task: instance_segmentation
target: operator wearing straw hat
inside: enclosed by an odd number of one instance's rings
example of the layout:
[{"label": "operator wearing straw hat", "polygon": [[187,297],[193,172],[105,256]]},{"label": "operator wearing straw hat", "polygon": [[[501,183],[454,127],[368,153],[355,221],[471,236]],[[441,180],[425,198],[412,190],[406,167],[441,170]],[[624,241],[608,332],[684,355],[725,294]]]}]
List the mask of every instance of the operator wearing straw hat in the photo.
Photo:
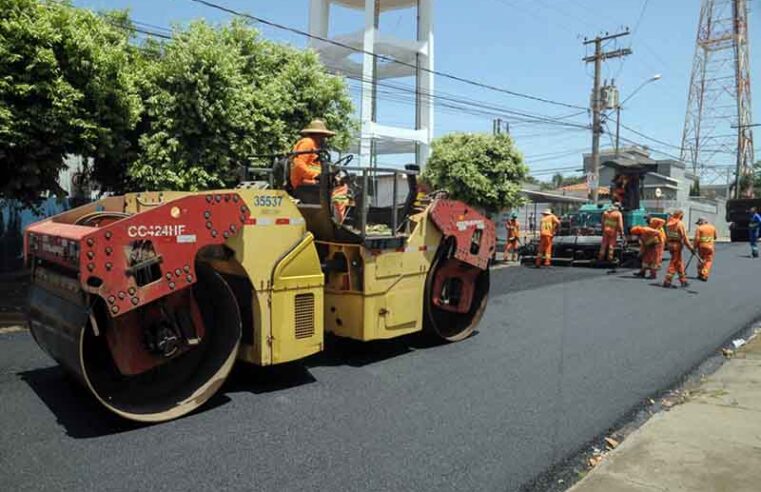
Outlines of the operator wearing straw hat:
[{"label": "operator wearing straw hat", "polygon": [[323,149],[327,138],[335,135],[335,132],[329,130],[323,120],[319,119],[313,119],[305,128],[300,131],[302,137],[296,144],[293,149],[293,153],[300,152],[316,151],[313,153],[302,153],[294,156],[291,164],[290,183],[294,191],[303,184],[316,184],[318,176],[321,174],[321,166],[319,159],[318,151]]}]

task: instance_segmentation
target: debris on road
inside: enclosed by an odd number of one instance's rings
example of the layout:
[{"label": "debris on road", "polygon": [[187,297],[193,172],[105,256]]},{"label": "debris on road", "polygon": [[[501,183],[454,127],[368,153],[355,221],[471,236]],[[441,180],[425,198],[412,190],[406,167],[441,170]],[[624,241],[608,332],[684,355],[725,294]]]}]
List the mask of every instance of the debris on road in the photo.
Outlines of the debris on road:
[{"label": "debris on road", "polygon": [[589,467],[592,468],[596,467],[603,459],[603,456],[604,455],[601,454],[590,457],[588,461]]},{"label": "debris on road", "polygon": [[660,404],[663,409],[668,410],[677,405],[684,403],[688,400],[690,394],[688,390],[677,389],[667,393],[661,400]]},{"label": "debris on road", "polygon": [[735,349],[738,349],[747,343],[746,340],[742,338],[738,338],[733,340],[732,343]]},{"label": "debris on road", "polygon": [[619,446],[620,442],[610,437],[606,437],[605,440],[606,444],[608,445],[609,449],[614,449]]}]

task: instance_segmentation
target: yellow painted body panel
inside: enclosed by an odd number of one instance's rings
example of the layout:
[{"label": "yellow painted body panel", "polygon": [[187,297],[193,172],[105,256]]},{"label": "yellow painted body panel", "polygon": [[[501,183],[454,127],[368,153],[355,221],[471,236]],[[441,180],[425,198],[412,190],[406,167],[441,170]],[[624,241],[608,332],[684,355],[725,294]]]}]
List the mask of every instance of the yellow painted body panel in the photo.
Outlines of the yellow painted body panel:
[{"label": "yellow painted body panel", "polygon": [[[253,344],[241,344],[240,358],[259,365],[271,365],[305,357],[321,350],[323,346],[323,278],[313,236],[307,232],[303,218],[291,197],[285,191],[241,189],[236,191],[250,210],[252,219],[257,223],[244,226],[242,232],[225,243],[234,253],[235,260],[242,268],[251,283],[252,295],[253,326],[243,328],[253,331]],[[296,321],[294,313],[295,296],[312,294],[314,301],[314,333],[308,337],[295,339]],[[278,219],[289,219],[290,224],[278,224]]]},{"label": "yellow painted body panel", "polygon": [[429,220],[426,212],[411,217],[412,230],[403,251],[388,250],[380,251],[371,251],[361,245],[326,243],[330,250],[329,258],[342,253],[349,261],[349,271],[345,273],[331,272],[326,280],[325,311],[325,330],[340,336],[361,340],[388,339],[422,330],[425,280],[442,236]]},{"label": "yellow painted body panel", "polygon": [[299,359],[323,350],[323,333],[324,279],[312,234],[307,234],[303,241],[280,261],[274,270],[271,308],[272,364],[281,363]]}]

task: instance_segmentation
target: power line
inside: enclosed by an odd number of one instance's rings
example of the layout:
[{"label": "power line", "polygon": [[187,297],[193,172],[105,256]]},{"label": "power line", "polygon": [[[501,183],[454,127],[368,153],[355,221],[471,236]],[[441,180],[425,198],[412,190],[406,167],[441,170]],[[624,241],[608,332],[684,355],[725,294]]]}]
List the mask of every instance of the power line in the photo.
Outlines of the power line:
[{"label": "power line", "polygon": [[643,19],[647,8],[649,3],[649,0],[644,0],[641,9],[640,14],[632,32],[632,39],[634,38]]},{"label": "power line", "polygon": [[[517,121],[525,123],[544,123],[583,129],[589,129],[589,125],[573,122],[568,122],[563,120],[588,112],[585,110],[557,117],[546,115],[530,113],[515,110],[472,99],[451,96],[447,96],[445,92],[437,91],[436,93],[429,91],[414,89],[403,86],[381,81],[376,81],[378,86],[392,89],[409,94],[415,98],[419,95],[435,100],[437,99],[466,105],[490,111],[488,114],[496,116],[505,116],[510,115],[512,121]],[[367,82],[371,79],[357,75],[344,74],[342,75],[348,79],[360,82]],[[336,66],[326,65],[329,69],[338,70]],[[519,120],[517,117],[525,118]]]},{"label": "power line", "polygon": [[[431,93],[420,93],[429,99],[438,107],[448,107],[478,116],[487,116],[491,118],[496,116],[508,118],[512,122],[531,124],[559,126],[565,128],[581,129],[588,130],[588,126],[578,123],[566,122],[555,118],[514,111],[478,103],[472,103],[466,100],[451,98]],[[414,106],[416,91],[404,89],[379,82],[378,85],[382,87],[392,87],[397,91],[409,93],[412,97],[406,97],[402,94],[398,94],[388,91],[378,91],[379,94],[386,94],[385,99]],[[360,77],[346,76],[349,80],[362,81]]]},{"label": "power line", "polygon": [[390,56],[374,53],[331,39],[311,34],[305,31],[243,12],[206,0],[188,0],[199,4],[240,17],[249,19],[265,25],[343,48],[358,53],[372,56],[379,60],[394,63],[454,81],[489,90],[544,103],[575,109],[587,109],[581,106],[562,102],[542,97],[515,91],[466,78],[446,72],[422,68],[413,63],[409,63]]},{"label": "power line", "polygon": [[[660,140],[643,133],[634,129],[623,124],[620,124],[621,127],[641,137],[651,141],[680,151],[682,147],[678,145]],[[720,153],[733,155],[736,153],[729,151],[724,151],[717,149],[703,149],[708,150],[715,154],[716,153]]]}]

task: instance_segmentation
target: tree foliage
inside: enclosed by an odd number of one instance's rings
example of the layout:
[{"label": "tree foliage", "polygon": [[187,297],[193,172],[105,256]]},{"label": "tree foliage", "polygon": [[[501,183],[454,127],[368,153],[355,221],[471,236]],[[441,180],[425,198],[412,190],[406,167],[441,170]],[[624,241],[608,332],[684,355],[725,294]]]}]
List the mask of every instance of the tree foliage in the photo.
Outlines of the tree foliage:
[{"label": "tree foliage", "polygon": [[30,0],[0,0],[0,160],[0,198],[15,198],[32,204],[45,192],[62,193],[56,179],[64,167],[63,158],[66,154],[78,154],[93,158],[96,166],[108,166],[120,161],[130,145],[127,133],[137,122],[141,108],[130,66],[129,36],[118,26],[126,21],[124,14],[115,13],[103,18],[85,10],[71,8],[68,4]]},{"label": "tree foliage", "polygon": [[322,117],[339,135],[332,141],[339,149],[348,145],[352,107],[343,79],[328,74],[313,53],[263,40],[255,29],[240,21],[215,27],[200,21],[175,30],[171,40],[136,42],[126,12],[98,14],[54,0],[0,0],[0,198],[16,198],[31,203],[47,192],[61,193],[57,180],[67,154],[79,155],[93,162],[91,174],[104,190],[123,191],[130,189],[199,189],[232,184],[255,155],[288,151],[298,136],[298,131],[314,117]]},{"label": "tree foliage", "polygon": [[515,146],[509,135],[503,134],[496,135],[455,133],[444,136],[433,142],[431,155],[426,166],[423,176],[435,189],[445,189],[454,198],[489,211],[515,208],[523,202],[520,192],[522,182],[526,179],[528,172],[521,153]]},{"label": "tree foliage", "polygon": [[198,189],[232,184],[254,156],[286,151],[295,141],[299,130],[315,117],[322,117],[339,134],[332,142],[342,148],[348,144],[352,106],[342,79],[327,74],[314,53],[301,51],[262,39],[256,31],[242,22],[235,21],[228,25],[215,28],[203,22],[194,22],[185,29],[176,29],[172,40],[159,47],[158,56],[148,63],[143,88],[146,109],[141,124],[138,158],[129,166],[129,174],[135,186],[145,188]]}]

